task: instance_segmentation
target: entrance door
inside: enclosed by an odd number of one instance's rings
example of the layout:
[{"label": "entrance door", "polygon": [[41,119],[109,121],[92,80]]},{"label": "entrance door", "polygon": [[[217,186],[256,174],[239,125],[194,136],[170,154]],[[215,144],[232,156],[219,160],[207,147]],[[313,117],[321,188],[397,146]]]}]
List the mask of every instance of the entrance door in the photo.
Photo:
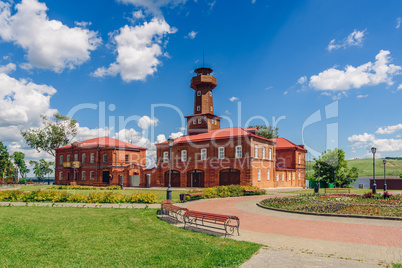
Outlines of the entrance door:
[{"label": "entrance door", "polygon": [[200,170],[192,170],[187,173],[187,187],[204,187],[204,171]]},{"label": "entrance door", "polygon": [[102,174],[102,182],[106,184],[109,184],[109,179],[110,179],[109,175],[109,171],[103,171]]},{"label": "entrance door", "polygon": [[219,173],[219,185],[223,186],[224,185],[239,185],[240,183],[240,171],[236,169],[224,169],[226,170],[221,170]]},{"label": "entrance door", "polygon": [[[171,187],[180,187],[180,172],[175,170],[172,170],[171,177]],[[165,172],[165,187],[168,187],[169,181],[169,171]]]},{"label": "entrance door", "polygon": [[140,184],[140,175],[130,175],[130,185],[133,187],[138,187]]}]

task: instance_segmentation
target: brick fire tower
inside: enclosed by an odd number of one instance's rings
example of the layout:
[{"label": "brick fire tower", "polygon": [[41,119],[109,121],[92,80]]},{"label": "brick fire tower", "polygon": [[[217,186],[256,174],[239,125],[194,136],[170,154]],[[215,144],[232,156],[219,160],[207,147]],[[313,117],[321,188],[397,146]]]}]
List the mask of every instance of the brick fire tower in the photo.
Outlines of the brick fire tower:
[{"label": "brick fire tower", "polygon": [[186,116],[187,120],[187,133],[188,135],[204,133],[213,130],[220,128],[220,117],[215,115],[214,114],[213,99],[213,95],[212,91],[217,85],[216,78],[210,75],[213,70],[209,68],[202,67],[197,69],[194,71],[197,75],[192,78],[190,87],[195,90],[194,107],[194,114],[192,115]]}]

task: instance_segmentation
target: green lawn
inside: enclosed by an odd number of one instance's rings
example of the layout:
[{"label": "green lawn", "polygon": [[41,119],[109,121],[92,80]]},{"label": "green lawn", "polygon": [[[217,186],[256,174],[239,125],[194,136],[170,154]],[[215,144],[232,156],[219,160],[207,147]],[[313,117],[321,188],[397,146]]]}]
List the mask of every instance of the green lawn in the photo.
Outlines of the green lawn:
[{"label": "green lawn", "polygon": [[60,208],[38,207],[0,207],[0,267],[156,267],[237,267],[252,256],[262,245],[210,236],[205,234],[188,231],[175,227],[157,218],[155,209]]}]

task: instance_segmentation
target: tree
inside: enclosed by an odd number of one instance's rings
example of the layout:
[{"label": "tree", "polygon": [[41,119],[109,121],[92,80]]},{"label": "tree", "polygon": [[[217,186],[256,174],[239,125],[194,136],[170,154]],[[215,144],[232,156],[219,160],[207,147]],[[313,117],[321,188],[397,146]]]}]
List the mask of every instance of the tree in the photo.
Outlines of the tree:
[{"label": "tree", "polygon": [[[314,158],[315,162],[313,166],[314,174],[316,178],[320,177],[322,181],[329,183],[333,183],[341,187],[344,185],[349,185],[355,182],[358,178],[358,170],[354,167],[349,170],[347,163],[345,159],[345,152],[341,149],[336,148],[333,150],[327,150],[320,156],[318,160]],[[320,176],[318,176],[318,164],[320,164]]]},{"label": "tree", "polygon": [[10,159],[10,155],[9,154],[6,146],[1,142],[0,143],[0,178],[12,177],[13,172],[14,168],[12,163]]},{"label": "tree", "polygon": [[24,158],[25,158],[25,154],[21,152],[14,152],[12,156],[10,157],[13,159],[14,163],[15,166],[18,167],[21,177],[25,177],[29,170],[26,165]]},{"label": "tree", "polygon": [[38,160],[40,161],[35,161],[31,160],[29,163],[34,166],[33,170],[36,177],[37,177],[38,181],[41,181],[45,179],[46,175],[47,175],[53,172],[53,171],[54,170],[49,167],[54,165],[54,162],[48,162],[43,159]]},{"label": "tree", "polygon": [[277,138],[279,137],[278,130],[278,129],[279,128],[275,127],[260,125],[257,125],[253,126],[249,126],[249,128],[257,127],[258,131],[257,130],[257,134],[268,139],[272,139]]},{"label": "tree", "polygon": [[38,129],[34,128],[24,131],[20,131],[26,142],[30,147],[35,149],[39,152],[44,151],[55,157],[55,149],[66,145],[70,143],[73,138],[77,135],[78,128],[77,127],[77,123],[75,119],[71,119],[67,116],[61,115],[59,113],[55,113],[52,118],[49,118],[44,115],[41,115],[43,127]]}]

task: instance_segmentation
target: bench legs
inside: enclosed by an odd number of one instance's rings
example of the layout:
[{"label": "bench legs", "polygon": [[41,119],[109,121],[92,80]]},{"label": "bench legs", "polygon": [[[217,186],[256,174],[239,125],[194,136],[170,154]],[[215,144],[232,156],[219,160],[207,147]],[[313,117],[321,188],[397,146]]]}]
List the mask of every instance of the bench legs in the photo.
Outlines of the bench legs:
[{"label": "bench legs", "polygon": [[196,227],[201,226],[203,226],[215,229],[224,230],[225,232],[225,237],[228,235],[233,235],[236,230],[239,236],[239,227],[240,223],[238,219],[236,218],[228,218],[223,224],[219,224],[215,222],[208,221],[208,223],[223,226],[223,228],[216,227],[203,224],[205,223],[203,218],[198,219],[200,218],[188,216],[183,215],[184,225],[184,229],[186,229],[187,225],[195,225]]}]

